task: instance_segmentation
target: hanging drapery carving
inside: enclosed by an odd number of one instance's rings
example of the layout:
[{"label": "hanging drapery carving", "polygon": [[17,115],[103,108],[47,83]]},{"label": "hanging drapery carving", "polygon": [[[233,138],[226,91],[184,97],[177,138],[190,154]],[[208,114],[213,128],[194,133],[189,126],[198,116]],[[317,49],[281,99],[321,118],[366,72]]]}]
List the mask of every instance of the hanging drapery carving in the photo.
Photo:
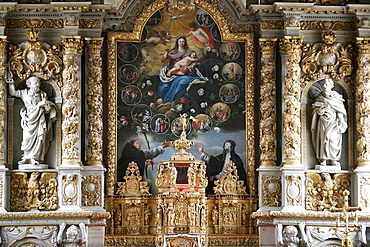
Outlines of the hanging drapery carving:
[{"label": "hanging drapery carving", "polygon": [[285,58],[285,65],[286,71],[285,76],[284,101],[285,109],[283,115],[283,135],[285,142],[284,148],[285,164],[299,164],[301,155],[300,153],[301,141],[300,135],[301,131],[300,114],[300,84],[299,82],[301,69],[299,65],[300,58],[300,50],[302,45],[303,39],[302,37],[285,37],[280,40],[280,45],[281,53]]},{"label": "hanging drapery carving", "polygon": [[103,38],[85,38],[88,51],[88,72],[87,85],[88,89],[87,96],[87,102],[88,108],[87,117],[87,122],[88,128],[86,132],[86,138],[88,143],[86,149],[87,165],[102,165],[102,160],[103,144],[102,140],[103,136],[103,106],[102,71],[102,62],[101,51],[103,43]]},{"label": "hanging drapery carving", "polygon": [[261,139],[260,143],[261,155],[261,166],[276,166],[276,148],[275,144],[276,136],[276,89],[275,85],[276,81],[275,75],[276,69],[275,58],[274,56],[275,52],[276,38],[268,39],[263,39],[261,38],[259,42],[261,49],[261,66],[262,64],[261,72],[260,103],[261,118],[260,125],[260,133]]},{"label": "hanging drapery carving", "polygon": [[62,36],[63,54],[63,62],[64,66],[63,75],[63,97],[65,101],[62,108],[63,118],[62,130],[63,134],[62,148],[63,150],[63,164],[67,161],[72,162],[79,162],[80,152],[78,145],[78,143],[80,136],[80,123],[81,115],[79,110],[81,102],[79,94],[80,90],[80,80],[78,76],[80,65],[78,59],[78,55],[82,53],[82,42],[81,37],[76,37]]}]

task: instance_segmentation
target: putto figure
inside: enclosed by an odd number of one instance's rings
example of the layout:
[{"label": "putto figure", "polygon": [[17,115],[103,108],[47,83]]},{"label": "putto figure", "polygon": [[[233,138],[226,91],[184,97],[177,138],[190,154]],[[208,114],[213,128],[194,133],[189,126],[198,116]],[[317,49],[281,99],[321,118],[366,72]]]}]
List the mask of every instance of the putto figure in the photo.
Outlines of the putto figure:
[{"label": "putto figure", "polygon": [[325,79],[322,90],[315,99],[312,105],[312,121],[311,125],[312,139],[313,146],[316,152],[316,156],[321,165],[325,166],[329,163],[340,167],[339,161],[341,156],[342,140],[342,134],[347,130],[347,115],[342,95],[337,92],[332,90],[334,87],[334,82],[330,79]]},{"label": "putto figure", "polygon": [[37,165],[44,162],[44,158],[49,148],[50,143],[53,139],[52,125],[56,118],[56,107],[52,102],[48,100],[48,96],[45,92],[40,90],[41,83],[39,78],[34,76],[26,80],[27,89],[15,90],[14,80],[8,77],[7,81],[9,85],[9,94],[12,96],[22,98],[24,105],[20,112],[21,118],[21,126],[23,130],[23,137],[21,147],[23,154],[21,159],[17,164],[28,164]]}]

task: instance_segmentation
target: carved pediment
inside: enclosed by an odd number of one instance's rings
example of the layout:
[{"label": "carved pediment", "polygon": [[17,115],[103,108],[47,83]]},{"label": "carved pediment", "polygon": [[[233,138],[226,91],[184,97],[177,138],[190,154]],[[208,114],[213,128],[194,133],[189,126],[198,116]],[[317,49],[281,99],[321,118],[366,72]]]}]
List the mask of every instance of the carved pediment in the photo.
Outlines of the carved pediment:
[{"label": "carved pediment", "polygon": [[123,196],[137,196],[150,195],[148,184],[148,183],[144,181],[140,181],[142,180],[138,166],[135,162],[134,162],[129,163],[129,164],[124,177],[125,182],[118,182],[117,185],[118,185],[117,194]]},{"label": "carved pediment", "polygon": [[235,162],[230,161],[226,166],[224,169],[224,172],[220,179],[215,181],[215,185],[214,190],[216,195],[246,195],[246,188],[244,185],[244,181],[242,180],[238,180],[239,178],[237,171],[237,169],[234,163]]}]

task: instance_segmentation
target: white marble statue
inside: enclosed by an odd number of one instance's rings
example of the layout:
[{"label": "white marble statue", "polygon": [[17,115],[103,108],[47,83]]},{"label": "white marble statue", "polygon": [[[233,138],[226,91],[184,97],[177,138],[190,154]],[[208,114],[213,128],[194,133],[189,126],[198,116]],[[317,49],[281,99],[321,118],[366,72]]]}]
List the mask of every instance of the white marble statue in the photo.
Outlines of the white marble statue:
[{"label": "white marble statue", "polygon": [[26,81],[27,89],[15,90],[14,80],[10,79],[7,80],[9,87],[9,94],[12,96],[18,97],[23,100],[24,106],[20,111],[21,119],[21,126],[23,130],[23,137],[21,147],[23,154],[21,159],[17,164],[28,164],[37,165],[44,162],[44,157],[48,150],[53,137],[52,132],[52,125],[56,118],[56,106],[50,101],[49,101],[46,93],[40,90],[40,85],[41,83],[39,78],[34,76],[27,79]]},{"label": "white marble statue", "polygon": [[347,130],[347,115],[342,95],[337,92],[332,90],[334,87],[334,82],[330,79],[325,79],[322,90],[315,99],[312,105],[312,121],[311,125],[312,139],[313,146],[315,150],[317,159],[318,159],[321,165],[334,164],[332,165],[340,166],[339,160],[340,160],[342,144],[342,134]]}]

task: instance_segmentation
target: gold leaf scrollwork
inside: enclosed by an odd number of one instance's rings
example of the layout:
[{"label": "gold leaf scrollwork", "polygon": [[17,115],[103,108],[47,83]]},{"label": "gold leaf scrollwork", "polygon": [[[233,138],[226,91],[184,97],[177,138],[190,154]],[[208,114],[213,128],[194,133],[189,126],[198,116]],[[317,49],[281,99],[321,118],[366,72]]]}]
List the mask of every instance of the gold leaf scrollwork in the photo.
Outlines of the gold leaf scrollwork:
[{"label": "gold leaf scrollwork", "polygon": [[48,80],[60,73],[62,66],[62,62],[60,54],[60,49],[59,45],[48,46],[48,44],[38,41],[37,40],[41,32],[35,29],[30,29],[27,33],[29,40],[20,44],[18,47],[11,45],[9,49],[10,53],[9,64],[11,72],[17,76],[19,81],[24,80],[31,76],[37,76],[44,79],[44,80]]}]

